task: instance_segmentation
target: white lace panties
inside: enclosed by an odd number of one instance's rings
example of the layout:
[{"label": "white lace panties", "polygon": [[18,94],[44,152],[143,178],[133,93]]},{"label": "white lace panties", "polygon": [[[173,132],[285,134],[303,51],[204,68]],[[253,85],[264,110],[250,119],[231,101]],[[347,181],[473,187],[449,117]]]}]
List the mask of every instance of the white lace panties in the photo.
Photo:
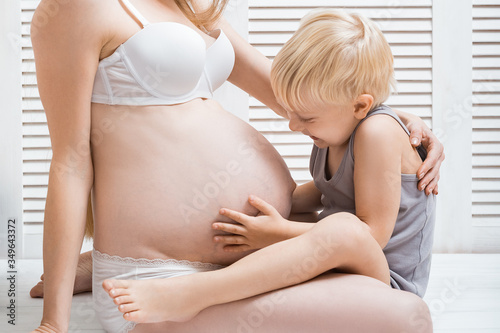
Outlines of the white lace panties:
[{"label": "white lace panties", "polygon": [[96,315],[102,326],[107,332],[114,333],[126,333],[130,331],[135,327],[137,323],[125,320],[122,314],[102,286],[102,282],[106,279],[131,279],[136,280],[160,278],[167,278],[223,268],[224,267],[216,264],[170,259],[154,259],[122,257],[106,254],[93,249],[92,253],[93,261],[93,272],[92,276],[93,290],[93,304]]}]

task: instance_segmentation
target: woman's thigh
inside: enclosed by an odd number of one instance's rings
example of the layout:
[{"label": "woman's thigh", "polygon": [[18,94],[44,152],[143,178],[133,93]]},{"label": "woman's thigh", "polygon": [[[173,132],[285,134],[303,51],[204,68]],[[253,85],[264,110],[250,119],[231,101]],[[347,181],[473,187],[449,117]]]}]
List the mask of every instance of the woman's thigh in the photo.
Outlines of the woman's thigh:
[{"label": "woman's thigh", "polygon": [[[410,293],[392,289],[383,283],[375,279],[359,275],[332,273],[326,273],[308,282],[235,302],[215,306],[205,309],[192,320],[182,323],[167,322],[152,324],[138,324],[132,333],[157,333],[161,332],[178,333],[220,333],[233,332],[237,333],[278,332],[350,332],[432,332],[432,325],[428,308],[418,296]],[[176,300],[164,300],[167,302]]]}]

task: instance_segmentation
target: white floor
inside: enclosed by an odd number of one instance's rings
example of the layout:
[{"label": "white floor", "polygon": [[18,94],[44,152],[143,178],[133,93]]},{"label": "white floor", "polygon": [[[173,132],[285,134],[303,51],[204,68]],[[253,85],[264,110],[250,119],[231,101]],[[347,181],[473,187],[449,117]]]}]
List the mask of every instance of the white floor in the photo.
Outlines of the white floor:
[{"label": "white floor", "polygon": [[[430,283],[425,299],[429,306],[433,317],[435,332],[445,333],[500,333],[500,254],[435,254],[433,258],[433,264]],[[8,294],[9,285],[6,260],[0,260],[0,325],[0,332],[28,332],[37,327],[42,316],[42,299],[32,299],[29,295],[29,290],[38,280],[42,272],[42,260],[17,260],[16,291],[15,301],[16,307],[15,326],[8,324],[8,304],[11,298]],[[95,314],[91,304],[91,293],[73,296],[72,314],[69,332],[104,332],[95,318]]]}]

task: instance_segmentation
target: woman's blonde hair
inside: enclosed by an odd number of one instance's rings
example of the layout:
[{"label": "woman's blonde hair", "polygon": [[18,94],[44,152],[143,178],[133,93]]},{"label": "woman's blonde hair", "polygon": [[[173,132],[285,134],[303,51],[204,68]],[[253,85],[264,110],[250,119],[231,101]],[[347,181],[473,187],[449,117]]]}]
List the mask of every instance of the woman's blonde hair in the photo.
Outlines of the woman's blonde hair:
[{"label": "woman's blonde hair", "polygon": [[360,94],[371,94],[374,99],[373,107],[377,107],[387,99],[391,91],[391,87],[395,89],[395,84],[392,52],[389,45],[379,28],[372,21],[361,15],[332,9],[313,10],[302,19],[299,28],[276,56],[272,65],[271,76],[272,88],[279,102],[290,110],[308,110],[308,103],[312,101],[340,104],[353,102]]},{"label": "woman's blonde hair", "polygon": [[[206,27],[208,27],[220,19],[229,0],[200,0],[196,1],[186,0],[175,0],[175,2],[185,16],[195,25],[200,29],[207,31]],[[85,238],[92,239],[94,234],[93,212],[91,200],[91,195],[89,194],[87,209],[85,232]]]},{"label": "woman's blonde hair", "polygon": [[196,1],[188,0],[174,0],[177,5],[188,19],[200,29],[207,31],[206,27],[217,21],[221,17],[226,6],[229,0],[194,0]]}]

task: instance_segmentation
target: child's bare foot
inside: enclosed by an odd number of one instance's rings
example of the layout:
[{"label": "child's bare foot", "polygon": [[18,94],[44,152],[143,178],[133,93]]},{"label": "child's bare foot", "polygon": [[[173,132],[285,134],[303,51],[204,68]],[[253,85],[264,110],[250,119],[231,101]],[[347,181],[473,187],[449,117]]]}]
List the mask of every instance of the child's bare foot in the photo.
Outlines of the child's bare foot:
[{"label": "child's bare foot", "polygon": [[[90,251],[80,254],[79,259],[77,266],[75,279],[74,290],[73,294],[75,294],[90,291],[92,290],[92,258],[91,251]],[[43,298],[44,292],[43,293],[44,277],[43,273],[40,278],[42,280],[30,290],[30,296],[33,298]]]},{"label": "child's bare foot", "polygon": [[104,280],[102,285],[105,290],[118,306],[118,310],[123,313],[124,319],[140,323],[151,323],[167,321],[175,321],[180,322],[187,321],[195,316],[208,305],[201,304],[203,298],[196,294],[196,287],[198,279],[191,279],[196,275],[204,273],[196,273],[191,275],[162,279],[138,280],[118,280],[112,279]]}]

